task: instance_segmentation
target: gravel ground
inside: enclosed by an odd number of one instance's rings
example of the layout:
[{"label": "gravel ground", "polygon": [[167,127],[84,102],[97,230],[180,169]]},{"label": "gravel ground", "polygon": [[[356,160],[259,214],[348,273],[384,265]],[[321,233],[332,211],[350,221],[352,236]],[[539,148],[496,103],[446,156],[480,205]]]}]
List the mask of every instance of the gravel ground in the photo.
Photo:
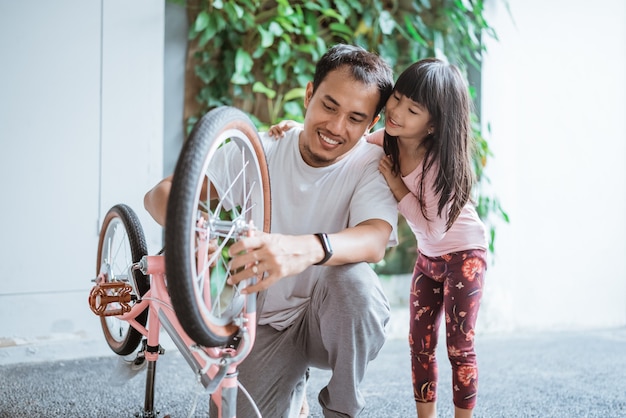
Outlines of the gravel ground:
[{"label": "gravel ground", "polygon": [[[478,405],[474,417],[552,417],[575,418],[579,417],[626,418],[626,390],[623,385],[626,378],[626,328],[573,332],[535,333],[477,336],[477,346],[481,374]],[[110,356],[38,363],[23,363],[0,366],[0,418],[34,417],[133,417],[143,409],[145,371],[129,380],[119,378],[120,359]],[[367,405],[361,417],[414,417],[408,349],[405,339],[395,338],[388,341],[377,359],[370,364],[362,389]],[[179,353],[170,349],[158,362],[156,377],[155,404],[161,417],[208,416],[208,397]],[[440,349],[439,417],[452,417],[452,411],[449,367],[443,353]],[[328,372],[314,369],[307,390],[312,417],[322,417],[316,397],[328,378]],[[195,414],[189,414],[197,400]]]}]

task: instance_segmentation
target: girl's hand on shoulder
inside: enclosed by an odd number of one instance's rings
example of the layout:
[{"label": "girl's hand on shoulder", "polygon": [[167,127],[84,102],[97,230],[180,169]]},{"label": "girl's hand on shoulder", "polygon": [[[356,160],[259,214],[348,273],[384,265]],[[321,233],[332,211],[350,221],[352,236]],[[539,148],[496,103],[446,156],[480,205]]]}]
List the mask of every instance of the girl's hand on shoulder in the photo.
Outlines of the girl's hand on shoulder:
[{"label": "girl's hand on shoulder", "polygon": [[410,192],[402,180],[401,176],[398,174],[394,174],[392,169],[393,165],[389,156],[385,156],[380,159],[379,165],[379,170],[385,179],[392,193],[398,202],[400,202],[404,196]]},{"label": "girl's hand on shoulder", "polygon": [[284,137],[284,133],[289,130],[296,127],[302,126],[302,124],[292,120],[284,120],[279,123],[271,126],[268,131],[268,135],[275,138],[279,139]]}]

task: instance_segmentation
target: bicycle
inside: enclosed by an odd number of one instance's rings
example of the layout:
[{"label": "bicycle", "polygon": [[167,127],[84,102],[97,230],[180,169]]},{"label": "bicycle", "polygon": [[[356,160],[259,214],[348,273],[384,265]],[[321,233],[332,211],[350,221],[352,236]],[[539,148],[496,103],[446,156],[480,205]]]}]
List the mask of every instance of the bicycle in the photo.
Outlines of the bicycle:
[{"label": "bicycle", "polygon": [[147,362],[146,384],[143,417],[154,417],[154,385],[157,359],[164,352],[159,343],[161,326],[166,331],[215,403],[220,417],[235,417],[237,392],[239,387],[255,408],[254,402],[237,381],[237,367],[246,357],[254,343],[256,326],[256,294],[242,295],[241,289],[256,282],[256,276],[234,286],[228,285],[228,247],[237,240],[254,233],[256,226],[269,233],[271,216],[269,178],[265,156],[255,127],[246,114],[236,108],[223,106],[209,112],[199,120],[182,150],[175,169],[167,209],[164,249],[156,255],[148,255],[144,233],[135,212],[125,204],[114,205],[107,213],[100,232],[97,257],[97,277],[88,299],[93,312],[101,318],[101,325],[107,344],[119,356],[131,355],[142,344],[135,360],[137,364]]}]

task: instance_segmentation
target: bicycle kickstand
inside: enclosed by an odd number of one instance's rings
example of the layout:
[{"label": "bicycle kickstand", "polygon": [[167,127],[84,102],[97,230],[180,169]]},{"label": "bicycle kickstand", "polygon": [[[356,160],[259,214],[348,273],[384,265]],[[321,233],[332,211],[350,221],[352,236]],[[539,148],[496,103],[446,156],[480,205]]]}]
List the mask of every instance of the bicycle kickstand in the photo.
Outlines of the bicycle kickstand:
[{"label": "bicycle kickstand", "polygon": [[146,340],[142,341],[143,346],[142,350],[147,360],[147,369],[145,390],[144,407],[143,413],[135,414],[136,417],[141,418],[154,418],[158,416],[159,412],[154,410],[154,394],[156,371],[156,365],[158,356],[164,354],[165,350],[160,345],[155,347],[148,346]]}]

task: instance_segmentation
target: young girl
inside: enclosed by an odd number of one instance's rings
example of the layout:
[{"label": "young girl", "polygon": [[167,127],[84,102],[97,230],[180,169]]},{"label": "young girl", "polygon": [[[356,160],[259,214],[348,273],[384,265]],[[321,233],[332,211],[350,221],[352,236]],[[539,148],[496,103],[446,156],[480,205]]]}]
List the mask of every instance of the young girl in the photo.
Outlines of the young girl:
[{"label": "young girl", "polygon": [[[385,108],[385,128],[369,135],[366,140],[383,146],[387,156],[380,161],[379,167],[398,203],[398,208],[417,238],[418,252],[410,292],[410,327],[409,340],[411,352],[413,385],[418,418],[435,418],[438,369],[435,355],[441,319],[445,312],[447,352],[452,368],[453,400],[455,407],[455,418],[471,417],[476,403],[478,384],[478,370],[474,346],[475,328],[482,292],[486,263],[487,242],[485,229],[470,199],[474,178],[471,159],[473,141],[470,120],[471,105],[467,86],[457,68],[438,59],[424,59],[413,64],[400,75]],[[279,137],[287,125],[278,125],[269,130]]]},{"label": "young girl", "polygon": [[478,385],[478,372],[474,345],[475,327],[482,291],[486,262],[487,241],[484,226],[469,198],[474,180],[471,159],[472,143],[468,89],[458,68],[436,59],[425,59],[413,64],[400,75],[385,108],[385,130],[373,133],[367,140],[383,145],[387,156],[381,160],[379,168],[398,202],[398,208],[415,234],[418,245],[418,255],[413,276],[410,299],[410,339],[414,392],[418,418],[436,417],[436,394],[438,373],[435,352],[441,315],[445,312],[447,352],[452,368],[453,397],[456,418],[471,417],[475,405]]}]

